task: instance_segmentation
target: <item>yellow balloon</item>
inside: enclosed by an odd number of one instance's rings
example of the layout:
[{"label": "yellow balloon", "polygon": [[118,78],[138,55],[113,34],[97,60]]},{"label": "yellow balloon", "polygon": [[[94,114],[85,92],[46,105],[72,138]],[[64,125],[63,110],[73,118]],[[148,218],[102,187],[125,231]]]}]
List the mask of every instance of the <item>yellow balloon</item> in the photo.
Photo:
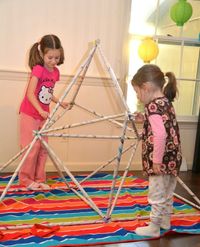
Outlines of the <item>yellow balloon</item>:
[{"label": "yellow balloon", "polygon": [[154,60],[157,56],[159,52],[158,46],[156,42],[151,38],[149,37],[150,38],[145,38],[140,45],[138,51],[139,56],[144,62],[145,63],[150,63],[150,61]]}]

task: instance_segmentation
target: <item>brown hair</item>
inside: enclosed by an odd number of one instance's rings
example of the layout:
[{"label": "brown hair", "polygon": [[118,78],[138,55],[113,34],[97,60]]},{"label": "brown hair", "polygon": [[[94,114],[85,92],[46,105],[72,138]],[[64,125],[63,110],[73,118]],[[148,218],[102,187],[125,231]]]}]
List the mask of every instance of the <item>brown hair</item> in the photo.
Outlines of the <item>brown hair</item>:
[{"label": "brown hair", "polygon": [[41,54],[43,55],[47,53],[49,49],[59,49],[60,51],[60,60],[58,64],[57,65],[63,64],[64,60],[64,52],[63,48],[59,39],[56,35],[50,34],[51,35],[46,35],[41,38],[40,42],[38,42],[34,43],[30,50],[29,55],[29,59],[28,64],[31,69],[36,65],[44,65],[43,59],[41,55]]},{"label": "brown hair", "polygon": [[[145,82],[149,82],[153,83],[162,90],[165,96],[172,102],[176,96],[176,95],[178,91],[177,86],[177,82],[174,73],[170,72],[168,72],[165,74],[162,72],[158,66],[150,64],[145,64],[147,65],[142,66],[133,77],[131,82],[133,86],[137,86],[141,87]],[[165,76],[168,77],[167,83],[166,86],[164,86],[166,82],[165,77]]]}]

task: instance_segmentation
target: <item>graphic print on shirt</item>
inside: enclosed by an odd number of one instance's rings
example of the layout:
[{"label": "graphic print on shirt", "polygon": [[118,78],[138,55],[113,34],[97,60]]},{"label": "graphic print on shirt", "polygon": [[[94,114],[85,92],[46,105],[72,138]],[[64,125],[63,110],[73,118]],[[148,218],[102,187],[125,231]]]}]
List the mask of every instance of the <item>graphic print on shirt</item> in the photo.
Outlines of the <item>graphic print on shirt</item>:
[{"label": "graphic print on shirt", "polygon": [[51,87],[47,87],[43,85],[41,88],[41,89],[38,94],[38,98],[40,102],[46,105],[49,105],[52,99],[53,95],[53,88]]}]

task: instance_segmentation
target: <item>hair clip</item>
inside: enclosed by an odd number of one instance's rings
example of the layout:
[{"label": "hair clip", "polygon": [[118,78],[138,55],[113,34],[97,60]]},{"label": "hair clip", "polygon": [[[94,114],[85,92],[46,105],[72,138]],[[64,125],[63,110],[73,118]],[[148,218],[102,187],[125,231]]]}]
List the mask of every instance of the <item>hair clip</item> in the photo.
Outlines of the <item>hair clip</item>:
[{"label": "hair clip", "polygon": [[170,82],[169,81],[169,77],[168,76],[164,76],[165,82],[166,83]]},{"label": "hair clip", "polygon": [[38,47],[37,47],[39,52],[41,52],[40,42],[39,44],[38,42]]}]

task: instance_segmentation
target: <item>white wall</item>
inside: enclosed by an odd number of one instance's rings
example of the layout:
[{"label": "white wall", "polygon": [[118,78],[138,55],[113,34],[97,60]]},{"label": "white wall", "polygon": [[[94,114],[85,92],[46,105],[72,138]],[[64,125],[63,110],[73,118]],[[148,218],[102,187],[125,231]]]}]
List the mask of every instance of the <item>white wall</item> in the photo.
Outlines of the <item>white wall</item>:
[{"label": "white wall", "polygon": [[[59,67],[62,75],[61,81],[56,88],[58,96],[71,78],[80,66],[93,45],[96,39],[100,39],[101,46],[109,62],[114,70],[122,86],[125,80],[126,71],[127,39],[128,35],[129,13],[131,2],[130,0],[59,0],[37,0],[33,1],[29,0],[2,0],[0,3],[1,28],[0,51],[1,56],[0,65],[0,82],[2,94],[0,104],[1,121],[0,136],[0,163],[2,164],[12,157],[15,153],[19,151],[18,138],[18,109],[23,96],[28,78],[27,56],[29,48],[45,34],[53,33],[60,37],[62,43],[65,51],[65,63]],[[96,105],[90,105],[93,110],[97,107],[101,114],[106,113],[101,110],[108,109],[115,112],[120,110],[118,103],[114,106],[110,91],[112,85],[104,79],[103,84],[101,78],[110,76],[105,71],[96,55],[94,61],[89,68],[86,80],[88,80],[80,91],[80,97],[85,104],[88,98],[99,99]],[[70,143],[70,147],[66,146],[68,150],[63,160],[78,164],[88,161],[88,156],[81,155],[77,160],[77,150],[74,155]],[[69,113],[72,115],[67,120],[76,118],[77,113]],[[93,154],[93,163],[97,162],[94,149]],[[62,150],[63,144],[56,149]],[[107,84],[104,91],[104,84]],[[90,88],[94,89],[93,93]],[[111,106],[106,106],[110,103]]]},{"label": "white wall", "polygon": [[[131,0],[43,0],[0,0],[1,32],[1,41],[0,52],[1,56],[0,65],[0,69],[5,70],[28,71],[26,56],[28,50],[32,44],[40,39],[45,34],[53,33],[59,36],[62,42],[65,52],[66,62],[61,68],[61,72],[68,75],[73,74],[77,67],[83,55],[87,52],[89,42],[99,39],[107,57],[114,69],[116,74],[121,78],[124,64],[122,61],[125,51],[123,47],[127,47],[124,43],[127,39]],[[91,70],[89,75],[96,76],[99,72],[95,70]]]}]

